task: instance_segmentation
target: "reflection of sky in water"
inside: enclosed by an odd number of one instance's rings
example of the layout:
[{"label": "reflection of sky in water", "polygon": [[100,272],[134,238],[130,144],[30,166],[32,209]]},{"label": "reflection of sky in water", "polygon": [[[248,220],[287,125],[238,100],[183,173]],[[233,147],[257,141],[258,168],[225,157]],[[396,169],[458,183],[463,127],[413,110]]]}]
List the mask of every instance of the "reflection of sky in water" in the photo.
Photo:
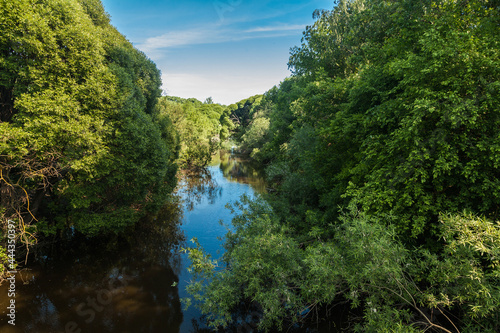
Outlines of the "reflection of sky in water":
[{"label": "reflection of sky in water", "polygon": [[[263,184],[262,180],[255,178],[255,171],[236,160],[223,157],[222,163],[218,162],[209,167],[203,177],[185,177],[179,184],[185,186],[179,190],[183,213],[179,214],[175,205],[162,211],[155,221],[142,224],[138,231],[126,236],[126,241],[87,240],[55,246],[51,253],[40,254],[41,263],[31,265],[30,269],[17,273],[16,292],[16,326],[9,325],[6,309],[9,301],[6,282],[0,288],[0,333],[13,333],[30,332],[43,333],[66,332],[66,325],[70,322],[75,322],[82,333],[120,332],[155,332],[182,333],[193,332],[192,319],[200,318],[195,306],[183,313],[179,298],[186,297],[185,287],[189,276],[186,270],[187,256],[178,256],[178,246],[185,235],[185,246],[191,246],[190,238],[197,237],[201,245],[215,258],[220,257],[221,242],[217,239],[225,234],[232,217],[225,205],[238,200],[242,194],[253,195],[255,191],[247,184]],[[99,290],[108,290],[112,298],[111,302],[102,306],[100,311],[95,311],[95,319],[88,323],[90,306],[87,299],[97,297]],[[85,304],[80,310],[87,311],[85,315],[78,314],[78,305]],[[180,230],[176,221],[182,219]],[[178,287],[172,287],[173,283],[179,281]],[[227,226],[219,224],[221,219]],[[247,170],[250,175],[244,175]]]},{"label": "reflection of sky in water", "polygon": [[40,306],[39,311],[37,315],[34,319],[35,324],[39,322],[50,321],[48,322],[53,323],[53,327],[58,327],[60,324],[60,320],[58,310],[46,294],[42,294],[44,295],[37,296]]},{"label": "reflection of sky in water", "polygon": [[[226,204],[238,201],[242,194],[246,194],[252,198],[255,192],[250,185],[231,181],[225,177],[219,165],[207,167],[208,172],[202,179],[198,179],[198,184],[189,188],[184,187],[179,193],[184,202],[184,213],[181,228],[184,232],[186,240],[186,246],[192,246],[191,239],[195,236],[206,252],[211,254],[213,258],[221,258],[222,242],[218,239],[225,235],[232,219],[232,215],[226,207]],[[187,255],[182,255],[184,266],[179,276],[179,298],[188,297],[185,288],[190,277],[185,266],[189,265]],[[191,320],[199,317],[200,315],[196,308],[192,307],[186,312],[184,312],[184,320],[181,327],[181,333],[189,333],[192,326]],[[187,180],[187,182],[195,182],[192,180]]]}]

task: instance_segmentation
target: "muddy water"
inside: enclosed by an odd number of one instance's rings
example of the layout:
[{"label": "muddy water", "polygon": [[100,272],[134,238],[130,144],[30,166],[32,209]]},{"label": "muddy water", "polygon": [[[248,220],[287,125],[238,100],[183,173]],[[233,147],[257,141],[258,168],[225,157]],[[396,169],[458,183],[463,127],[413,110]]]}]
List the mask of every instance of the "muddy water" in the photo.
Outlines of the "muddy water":
[{"label": "muddy water", "polygon": [[230,211],[224,207],[229,202],[234,202],[243,194],[251,195],[265,191],[265,184],[257,171],[234,156],[225,155],[215,161],[205,172],[185,174],[180,182],[176,200],[166,207],[154,221],[146,221],[124,239],[75,239],[69,244],[53,244],[24,270],[16,274],[16,309],[15,326],[8,324],[7,309],[9,302],[7,283],[0,286],[0,333],[21,332],[49,333],[60,332],[84,333],[117,332],[125,333],[148,332],[198,332],[203,330],[203,321],[195,308],[183,311],[180,298],[187,296],[184,290],[190,276],[186,269],[187,258],[179,253],[179,247],[188,246],[190,238],[197,237],[202,246],[215,257],[220,255],[221,246],[218,237],[224,236],[226,229],[219,221],[229,224],[231,218]]}]

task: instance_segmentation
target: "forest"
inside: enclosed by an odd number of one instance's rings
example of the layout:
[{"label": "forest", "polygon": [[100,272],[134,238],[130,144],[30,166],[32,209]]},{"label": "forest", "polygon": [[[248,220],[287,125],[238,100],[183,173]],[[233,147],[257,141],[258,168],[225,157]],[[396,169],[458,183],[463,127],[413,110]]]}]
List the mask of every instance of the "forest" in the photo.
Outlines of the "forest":
[{"label": "forest", "polygon": [[337,1],[333,11],[315,11],[315,23],[304,31],[301,45],[292,48],[288,65],[293,74],[261,97],[242,102],[234,112],[238,120],[235,135],[241,142],[241,148],[265,166],[270,194],[254,201],[244,198],[233,208],[240,212],[225,240],[223,264],[207,256],[199,246],[189,250],[196,279],[189,287],[194,300],[201,300],[201,308],[215,327],[232,322],[234,309],[243,306],[257,308],[262,314],[260,329],[267,330],[286,329],[295,323],[320,320],[346,306],[352,309],[351,324],[346,330],[360,332],[498,332],[500,328],[500,103],[500,5],[498,1],[352,0]]},{"label": "forest", "polygon": [[[113,27],[99,0],[56,0],[44,1],[20,0],[1,0],[0,5],[0,76],[1,120],[0,124],[1,218],[4,231],[9,219],[17,222],[18,242],[25,245],[25,253],[37,242],[38,236],[61,235],[77,232],[90,236],[122,232],[137,222],[145,213],[157,211],[176,184],[176,160],[179,153],[177,138],[172,123],[162,117],[157,107],[161,84],[160,73],[155,64],[133,46]],[[5,250],[1,249],[0,258],[6,261]]]},{"label": "forest", "polygon": [[212,102],[162,95],[160,73],[155,64],[112,26],[100,0],[0,0],[0,220],[1,224],[0,271],[3,276],[11,267],[7,250],[9,221],[16,223],[19,262],[45,238],[63,238],[78,233],[90,237],[128,233],[143,218],[157,213],[176,187],[178,169],[204,168],[218,150],[234,146],[264,167],[269,192],[254,199],[243,197],[231,207],[236,215],[223,244],[225,250],[222,260],[213,259],[198,245],[183,250],[189,254],[194,279],[187,288],[192,297],[183,301],[198,306],[214,329],[230,325],[238,309],[258,309],[260,330],[273,331],[326,320],[341,307],[349,309],[346,332],[500,332],[500,39],[500,4],[499,0],[338,0],[331,9],[314,12],[315,23],[305,28],[301,45],[291,48],[288,66],[292,75],[264,93],[227,106]]}]

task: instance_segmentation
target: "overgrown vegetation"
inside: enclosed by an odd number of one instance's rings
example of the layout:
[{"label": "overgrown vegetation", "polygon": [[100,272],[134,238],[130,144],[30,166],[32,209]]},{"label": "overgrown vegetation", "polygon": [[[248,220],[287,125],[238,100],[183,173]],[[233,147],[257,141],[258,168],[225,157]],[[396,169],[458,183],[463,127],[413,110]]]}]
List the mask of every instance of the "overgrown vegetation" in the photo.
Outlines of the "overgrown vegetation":
[{"label": "overgrown vegetation", "polygon": [[18,245],[36,243],[35,234],[60,234],[70,229],[90,236],[121,232],[136,222],[147,212],[156,212],[175,186],[177,145],[174,128],[157,112],[156,105],[160,92],[160,74],[154,63],[134,47],[112,26],[99,0],[0,0],[0,171],[2,239],[6,234],[8,220],[14,220],[17,225]]},{"label": "overgrown vegetation", "polygon": [[203,103],[193,98],[187,99],[183,99],[178,97],[164,96],[159,99],[157,109],[160,117],[168,118],[178,133],[176,142],[180,147],[180,155],[178,159],[179,165],[184,168],[201,168],[206,166],[211,160],[213,155],[231,135],[234,125],[230,118],[230,110],[226,107],[219,104],[214,104],[210,98]]},{"label": "overgrown vegetation", "polygon": [[[176,184],[177,163],[186,168],[205,167],[216,150],[232,135],[242,142],[242,149],[267,166],[267,176],[273,191],[264,200],[243,198],[236,206],[239,212],[225,241],[224,264],[211,260],[199,246],[189,251],[195,280],[189,289],[214,327],[229,324],[238,305],[249,302],[262,311],[260,328],[270,329],[308,320],[337,303],[346,303],[363,315],[352,319],[352,330],[360,332],[498,332],[500,328],[500,115],[500,3],[489,0],[338,0],[333,10],[315,12],[316,22],[305,30],[302,45],[292,49],[289,65],[294,74],[278,87],[228,107],[192,99],[160,96],[160,73],[154,64],[113,28],[99,0],[0,0],[0,213],[3,244],[6,240],[9,221],[16,222],[17,240],[28,252],[39,236],[78,232],[88,236],[122,233],[148,212],[156,213]],[[10,258],[5,248],[0,247],[0,273],[5,272]]]},{"label": "overgrown vegetation", "polygon": [[302,45],[292,49],[289,65],[294,75],[272,89],[249,112],[239,136],[254,158],[266,164],[269,183],[276,190],[263,201],[242,200],[239,215],[233,220],[234,230],[228,234],[225,243],[224,265],[217,264],[198,247],[191,250],[192,266],[196,275],[190,290],[214,326],[231,323],[233,310],[243,302],[252,302],[262,310],[261,328],[268,329],[309,319],[315,311],[343,301],[362,312],[362,317],[354,317],[352,330],[362,332],[498,332],[500,328],[500,225],[499,221],[500,195],[500,43],[500,9],[498,1],[412,0],[340,0],[331,11],[315,12],[316,23],[305,30]]}]

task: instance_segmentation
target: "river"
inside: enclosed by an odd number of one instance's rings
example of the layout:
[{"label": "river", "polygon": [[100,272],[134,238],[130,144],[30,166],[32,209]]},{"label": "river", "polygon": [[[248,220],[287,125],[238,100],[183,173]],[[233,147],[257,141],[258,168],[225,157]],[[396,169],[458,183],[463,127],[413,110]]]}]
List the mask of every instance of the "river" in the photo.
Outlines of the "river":
[{"label": "river", "polygon": [[174,201],[153,220],[142,222],[131,235],[121,238],[88,240],[76,237],[71,243],[62,244],[56,243],[48,245],[43,255],[38,254],[36,260],[32,260],[28,268],[16,273],[16,309],[15,326],[8,324],[7,307],[9,303],[7,282],[0,287],[0,333],[32,332],[41,333],[68,332],[75,333],[119,332],[123,333],[154,332],[183,333],[204,331],[200,313],[193,307],[184,312],[179,298],[186,297],[185,288],[190,278],[187,268],[187,256],[179,254],[180,247],[190,246],[189,239],[196,237],[208,253],[215,257],[220,257],[221,242],[218,238],[224,236],[227,228],[220,221],[227,225],[232,221],[230,211],[224,207],[227,203],[234,202],[243,194],[251,196],[265,191],[265,184],[259,172],[233,155],[221,155],[202,173],[183,173]]}]

